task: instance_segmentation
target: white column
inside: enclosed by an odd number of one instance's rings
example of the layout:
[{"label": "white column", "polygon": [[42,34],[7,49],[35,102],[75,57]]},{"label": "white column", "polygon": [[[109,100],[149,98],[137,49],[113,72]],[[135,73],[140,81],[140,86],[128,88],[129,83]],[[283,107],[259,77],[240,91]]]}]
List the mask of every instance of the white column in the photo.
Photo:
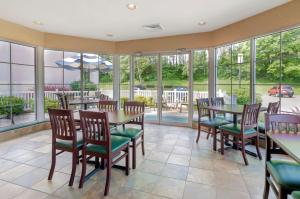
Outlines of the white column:
[{"label": "white column", "polygon": [[256,75],[256,65],[255,61],[256,57],[256,51],[255,40],[253,37],[250,42],[250,92],[250,101],[251,103],[255,103],[256,101],[256,93],[255,89]]},{"label": "white column", "polygon": [[132,100],[134,100],[134,82],[135,68],[135,64],[134,57],[132,54],[129,59],[130,61],[130,85],[129,83],[130,89],[130,95],[129,99]]},{"label": "white column", "polygon": [[192,127],[193,113],[193,73],[194,53],[193,51],[189,51],[189,82],[189,90],[188,105],[189,103],[188,110],[189,112],[188,117],[188,122],[190,127]]},{"label": "white column", "polygon": [[41,121],[45,120],[44,105],[44,48],[39,46],[37,47],[36,48],[36,71],[35,75],[36,83],[35,89],[36,95],[35,103],[36,107],[35,109],[37,118],[37,121]]}]

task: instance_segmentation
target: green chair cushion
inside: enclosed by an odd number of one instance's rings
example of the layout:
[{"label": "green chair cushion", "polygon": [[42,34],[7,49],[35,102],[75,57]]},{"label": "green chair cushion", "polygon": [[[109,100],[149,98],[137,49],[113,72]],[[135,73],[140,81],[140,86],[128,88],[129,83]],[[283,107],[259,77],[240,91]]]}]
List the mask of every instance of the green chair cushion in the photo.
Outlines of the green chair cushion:
[{"label": "green chair cushion", "polygon": [[231,123],[226,120],[219,118],[215,118],[213,119],[200,121],[200,124],[203,124],[209,126],[218,127],[222,125],[228,124]]},{"label": "green chair cushion", "polygon": [[[73,141],[71,140],[65,140],[57,139],[55,145],[58,147],[63,148],[67,148],[71,149],[72,147]],[[77,131],[77,142],[76,147],[79,148],[83,145],[83,136],[82,131]]]},{"label": "green chair cushion", "polygon": [[[225,124],[227,125],[223,125],[219,127],[221,129],[232,133],[239,134],[241,133],[241,126],[240,124],[234,125],[236,124]],[[253,127],[253,129],[249,129],[244,132],[244,134],[251,134],[256,133],[256,131]]]},{"label": "green chair cushion", "polygon": [[[112,135],[110,138],[111,138],[111,148],[112,152],[114,152],[116,151],[126,144],[128,144],[130,141],[130,139],[125,137],[117,136]],[[89,152],[99,153],[102,154],[106,154],[107,152],[106,148],[102,145],[100,145],[88,144],[86,147],[86,151]]]},{"label": "green chair cushion", "polygon": [[268,170],[274,179],[276,183],[289,190],[300,190],[300,165],[296,163],[282,160],[271,160],[266,163],[267,167]]},{"label": "green chair cushion", "polygon": [[265,123],[263,122],[259,122],[258,125],[259,132],[263,132],[264,134],[265,130]]},{"label": "green chair cushion", "polygon": [[133,139],[139,137],[141,135],[142,131],[141,129],[133,128],[125,128],[125,130],[121,130],[115,129],[112,131],[111,132],[112,135],[115,135],[129,138]]},{"label": "green chair cushion", "polygon": [[300,191],[293,191],[292,194],[293,199],[300,199]]}]

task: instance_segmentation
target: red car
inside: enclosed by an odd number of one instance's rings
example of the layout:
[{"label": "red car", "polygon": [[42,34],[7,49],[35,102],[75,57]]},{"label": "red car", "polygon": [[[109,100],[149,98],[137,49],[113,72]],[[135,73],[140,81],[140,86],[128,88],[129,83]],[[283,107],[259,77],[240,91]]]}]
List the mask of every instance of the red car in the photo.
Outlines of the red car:
[{"label": "red car", "polygon": [[268,94],[271,96],[273,95],[276,96],[281,96],[279,95],[284,96],[293,97],[294,93],[293,88],[289,85],[281,85],[281,89],[280,86],[274,86],[268,90]]}]

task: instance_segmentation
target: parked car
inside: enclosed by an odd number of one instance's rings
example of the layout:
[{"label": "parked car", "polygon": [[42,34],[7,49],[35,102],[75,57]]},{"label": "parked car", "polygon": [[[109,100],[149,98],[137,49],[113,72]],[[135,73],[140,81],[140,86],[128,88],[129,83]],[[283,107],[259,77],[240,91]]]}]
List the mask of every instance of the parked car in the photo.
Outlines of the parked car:
[{"label": "parked car", "polygon": [[287,85],[283,85],[279,86],[274,86],[268,90],[268,94],[271,96],[280,96],[280,95],[282,96],[293,97],[294,93],[294,91],[292,87],[293,86]]},{"label": "parked car", "polygon": [[174,91],[188,91],[188,88],[183,86],[179,86],[175,88]]},{"label": "parked car", "polygon": [[135,85],[134,88],[134,90],[145,90],[145,86],[141,85]]}]

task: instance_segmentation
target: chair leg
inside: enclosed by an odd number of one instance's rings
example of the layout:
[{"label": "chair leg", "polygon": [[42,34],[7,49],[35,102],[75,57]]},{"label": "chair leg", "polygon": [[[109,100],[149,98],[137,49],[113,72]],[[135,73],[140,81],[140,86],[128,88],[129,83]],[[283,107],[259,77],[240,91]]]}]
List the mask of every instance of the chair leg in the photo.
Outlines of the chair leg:
[{"label": "chair leg", "polygon": [[129,167],[130,157],[130,148],[128,144],[128,148],[127,146],[125,153],[126,151],[127,154],[125,158],[125,164],[126,168],[125,173],[128,177],[129,173],[130,167],[129,169],[130,165]]},{"label": "chair leg", "polygon": [[107,159],[107,168],[106,166],[107,172],[106,181],[105,185],[104,196],[107,196],[109,192],[110,183],[111,175],[111,170],[112,166],[111,159]]},{"label": "chair leg", "polygon": [[84,148],[82,151],[82,169],[80,181],[79,186],[79,188],[82,188],[83,187],[84,179],[84,178],[86,174],[86,153]]},{"label": "chair leg", "polygon": [[248,161],[246,156],[245,147],[245,141],[246,140],[242,139],[242,154],[244,161],[245,165],[248,165]]},{"label": "chair leg", "polygon": [[269,193],[270,185],[267,179],[270,175],[268,171],[267,172],[267,168],[266,167],[265,176],[265,184],[263,196],[263,199],[268,199]]},{"label": "chair leg", "polygon": [[213,139],[213,150],[216,151],[217,147],[217,136],[216,129],[214,128],[212,129]]},{"label": "chair leg", "polygon": [[144,134],[143,132],[141,136],[141,141],[142,153],[143,157],[145,155],[144,142]]},{"label": "chair leg", "polygon": [[280,199],[287,199],[287,195],[288,195],[286,191],[282,188],[281,187],[279,188],[278,197]]},{"label": "chair leg", "polygon": [[56,162],[56,150],[54,146],[52,148],[52,158],[50,171],[48,176],[48,180],[52,180],[53,175],[54,173]]},{"label": "chair leg", "polygon": [[206,139],[208,140],[210,136],[211,132],[211,130],[212,129],[208,128],[207,136]]},{"label": "chair leg", "polygon": [[262,158],[259,148],[259,135],[257,135],[255,143],[256,147],[257,154],[259,158],[259,160],[262,160]]},{"label": "chair leg", "polygon": [[221,154],[224,155],[224,136],[222,131],[222,129],[220,133],[221,139]]},{"label": "chair leg", "polygon": [[125,124],[122,125],[123,131],[125,131]]},{"label": "chair leg", "polygon": [[71,176],[69,182],[69,186],[73,186],[73,184],[75,176],[76,171],[77,159],[78,159],[77,157],[78,153],[77,150],[73,152],[72,155],[72,167]]},{"label": "chair leg", "polygon": [[199,141],[201,129],[201,125],[199,123],[198,126],[198,132],[196,142],[197,144]]},{"label": "chair leg", "polygon": [[136,167],[136,141],[134,138],[132,141],[132,153],[133,151],[132,156],[132,168],[135,169]]}]

